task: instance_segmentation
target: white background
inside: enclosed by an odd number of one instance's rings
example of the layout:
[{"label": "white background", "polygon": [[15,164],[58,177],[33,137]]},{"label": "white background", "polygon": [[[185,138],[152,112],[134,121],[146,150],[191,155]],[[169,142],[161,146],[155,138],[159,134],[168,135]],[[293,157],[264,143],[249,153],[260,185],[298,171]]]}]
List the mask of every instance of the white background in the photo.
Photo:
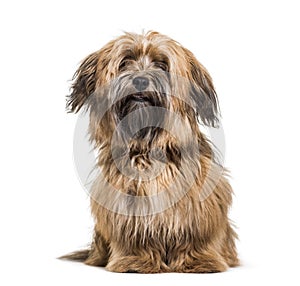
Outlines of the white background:
[{"label": "white background", "polygon": [[[182,1],[178,3],[174,1],[85,1],[7,1],[0,4],[1,49],[0,58],[1,83],[0,87],[1,163],[0,238],[1,285],[113,285],[117,283],[123,285],[244,285],[282,283],[289,285],[299,285],[299,194],[299,153],[300,143],[299,137],[300,81],[299,4],[295,1]],[[72,144],[76,115],[65,113],[65,95],[69,93],[70,80],[80,60],[124,31],[140,31],[152,29],[168,35],[177,40],[192,51],[211,73],[219,96],[227,144],[226,165],[232,172],[232,184],[236,194],[230,217],[237,223],[240,240],[238,245],[242,266],[221,274],[201,275],[174,274],[148,275],[110,273],[101,268],[89,267],[84,265],[56,260],[57,256],[84,246],[91,240],[92,222],[89,212],[88,197],[81,188],[75,173],[72,156]]]}]

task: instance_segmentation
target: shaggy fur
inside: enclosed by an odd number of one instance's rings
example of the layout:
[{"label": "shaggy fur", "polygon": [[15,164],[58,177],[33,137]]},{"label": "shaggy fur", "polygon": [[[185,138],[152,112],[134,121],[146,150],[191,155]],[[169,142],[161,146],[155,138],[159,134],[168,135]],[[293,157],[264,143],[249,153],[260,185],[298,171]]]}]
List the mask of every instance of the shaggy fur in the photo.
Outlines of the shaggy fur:
[{"label": "shaggy fur", "polygon": [[[68,98],[67,107],[72,112],[78,112],[84,105],[90,114],[90,138],[99,152],[98,165],[100,172],[91,189],[91,209],[95,221],[94,238],[89,249],[72,253],[61,258],[82,261],[89,265],[104,266],[110,271],[119,272],[157,273],[162,272],[220,272],[239,264],[234,241],[237,237],[228,218],[228,211],[232,201],[232,190],[226,178],[226,171],[217,163],[211,144],[200,130],[201,125],[218,126],[218,102],[211,78],[206,69],[199,63],[191,52],[172,39],[156,32],[149,32],[143,35],[128,33],[110,42],[101,49],[87,57],[82,63],[75,74],[71,94]],[[168,110],[180,116],[182,122],[178,122],[165,113],[160,113],[160,109]],[[156,108],[157,115],[154,120],[149,111],[149,107]],[[137,171],[133,176],[124,174],[125,168]],[[134,79],[138,77],[145,79],[137,85]],[[162,205],[162,211],[157,212],[157,203]],[[129,116],[133,112],[137,113],[134,120]],[[136,200],[141,198],[145,199],[143,204]],[[123,128],[116,128],[121,121]],[[152,200],[153,195],[158,199]],[[172,135],[173,130],[177,136]]]}]

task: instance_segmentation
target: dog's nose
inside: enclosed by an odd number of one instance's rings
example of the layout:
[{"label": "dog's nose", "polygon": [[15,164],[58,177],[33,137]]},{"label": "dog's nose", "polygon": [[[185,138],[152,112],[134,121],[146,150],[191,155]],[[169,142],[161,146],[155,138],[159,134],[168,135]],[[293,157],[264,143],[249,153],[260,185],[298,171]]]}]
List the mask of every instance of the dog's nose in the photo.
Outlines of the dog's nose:
[{"label": "dog's nose", "polygon": [[133,79],[133,84],[138,91],[142,91],[146,89],[147,88],[149,84],[149,80],[147,78],[143,77],[137,77]]}]

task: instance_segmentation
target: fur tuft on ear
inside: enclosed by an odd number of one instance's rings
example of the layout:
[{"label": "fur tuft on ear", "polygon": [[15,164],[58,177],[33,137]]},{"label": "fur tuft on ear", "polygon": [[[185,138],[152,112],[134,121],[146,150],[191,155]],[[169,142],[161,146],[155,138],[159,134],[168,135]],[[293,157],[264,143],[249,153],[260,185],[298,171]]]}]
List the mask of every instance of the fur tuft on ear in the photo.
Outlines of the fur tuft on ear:
[{"label": "fur tuft on ear", "polygon": [[90,55],[84,59],[79,67],[75,73],[73,77],[73,83],[71,87],[71,94],[67,96],[66,108],[69,112],[73,112],[77,113],[86,102],[89,96],[95,91],[96,79],[96,74],[98,62],[99,57],[98,52],[95,52]]},{"label": "fur tuft on ear", "polygon": [[213,86],[212,79],[209,74],[207,70],[199,63],[195,57],[189,50],[185,49],[190,67],[191,92],[191,96],[195,104],[197,114],[201,119],[204,124],[208,126],[217,127],[219,121],[218,117],[219,113],[219,107],[217,95]]}]

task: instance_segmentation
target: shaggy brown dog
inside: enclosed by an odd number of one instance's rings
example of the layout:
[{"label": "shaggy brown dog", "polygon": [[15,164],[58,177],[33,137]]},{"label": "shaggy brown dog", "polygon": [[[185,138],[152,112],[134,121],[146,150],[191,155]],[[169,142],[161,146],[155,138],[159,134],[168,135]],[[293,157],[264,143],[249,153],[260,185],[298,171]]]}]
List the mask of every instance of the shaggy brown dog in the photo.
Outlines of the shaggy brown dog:
[{"label": "shaggy brown dog", "polygon": [[88,265],[105,266],[109,271],[122,272],[156,273],[161,272],[220,272],[238,264],[235,242],[236,235],[231,226],[228,217],[228,212],[232,199],[232,190],[226,178],[224,168],[218,163],[211,144],[200,129],[203,125],[215,127],[218,123],[218,102],[211,78],[206,69],[199,63],[191,52],[172,39],[156,32],[149,32],[143,35],[128,33],[110,42],[100,50],[90,55],[84,60],[75,74],[71,94],[68,98],[67,106],[70,111],[78,112],[84,105],[90,114],[89,134],[99,153],[97,163],[100,173],[92,186],[91,195],[91,209],[95,220],[94,239],[89,249],[76,252],[62,258],[83,261]]}]

